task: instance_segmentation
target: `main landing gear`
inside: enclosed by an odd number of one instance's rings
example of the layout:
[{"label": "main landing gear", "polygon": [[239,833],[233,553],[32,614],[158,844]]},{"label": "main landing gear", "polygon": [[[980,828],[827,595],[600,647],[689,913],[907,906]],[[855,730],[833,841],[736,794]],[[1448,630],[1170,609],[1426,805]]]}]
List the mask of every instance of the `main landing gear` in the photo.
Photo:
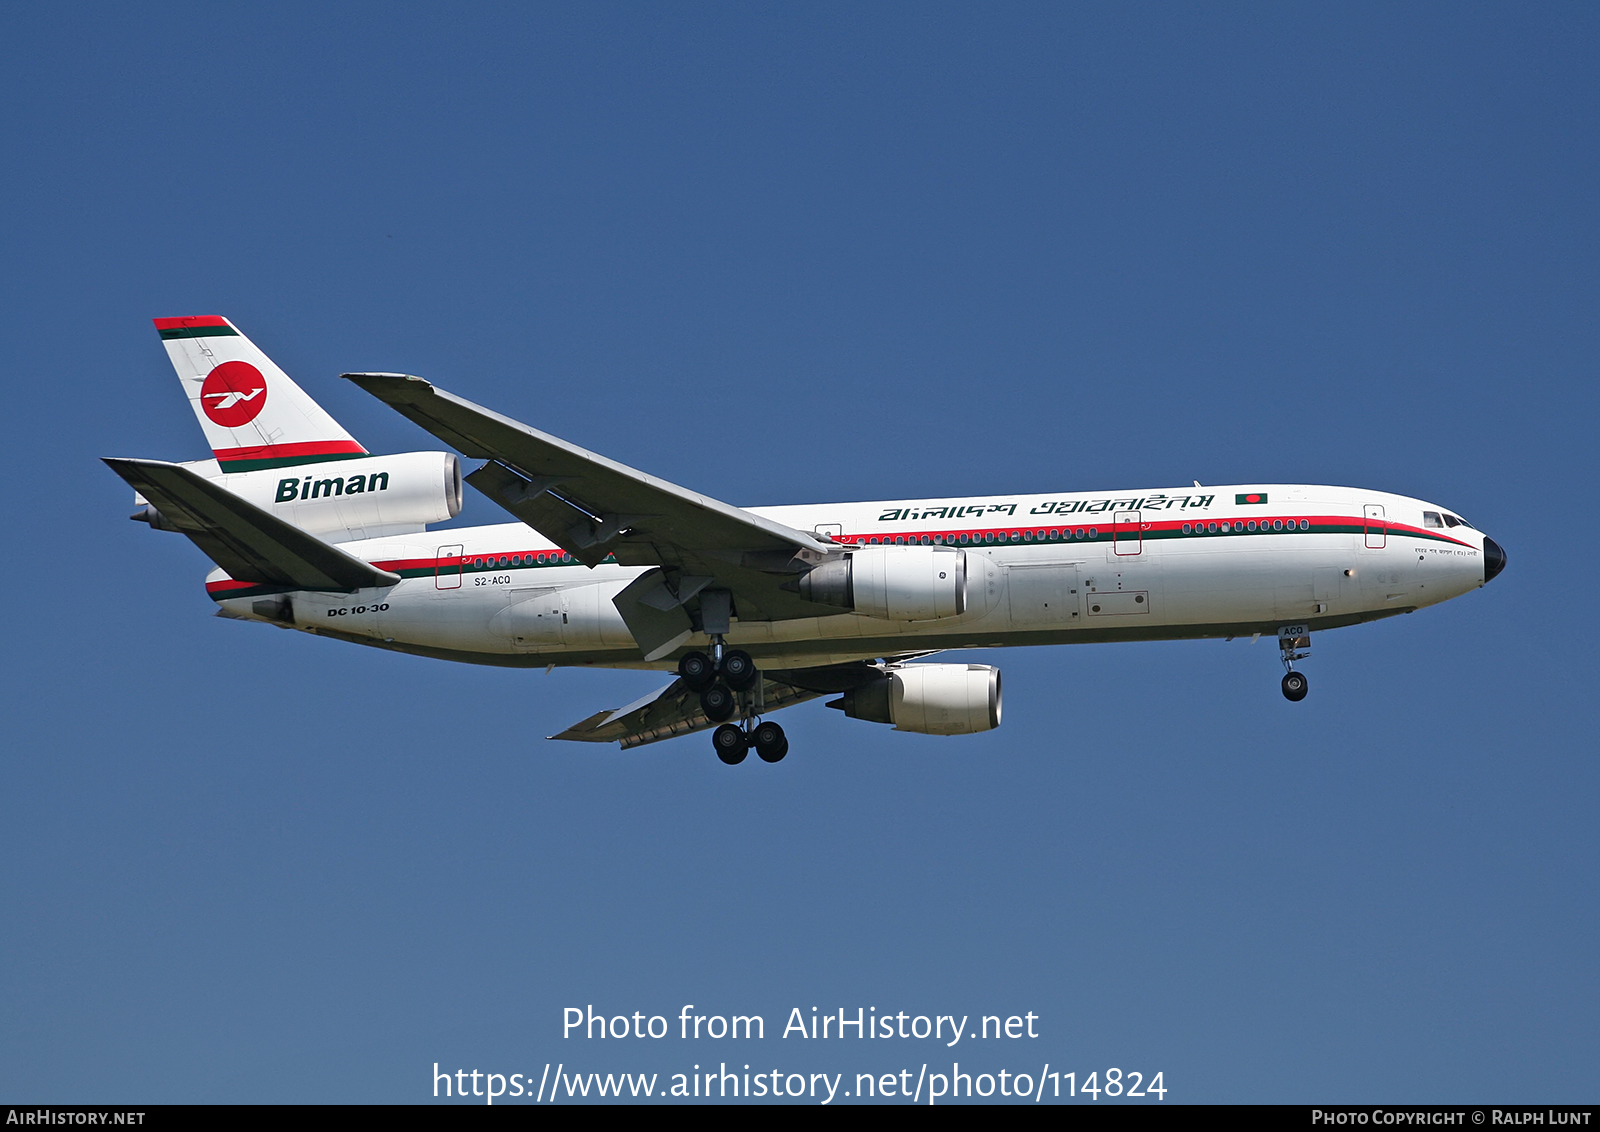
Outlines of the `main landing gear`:
[{"label": "main landing gear", "polygon": [[[699,694],[702,711],[710,721],[721,724],[713,731],[712,741],[719,758],[730,766],[743,761],[749,749],[754,748],[762,760],[772,764],[779,761],[788,753],[788,743],[781,725],[767,721],[757,721],[758,708],[752,701],[758,697],[742,695],[758,687],[760,674],[749,654],[741,650],[725,650],[719,634],[712,637],[713,655],[693,651],[681,659],[678,666],[679,675],[690,690]],[[743,706],[744,725],[727,722]]]},{"label": "main landing gear", "polygon": [[725,723],[716,728],[712,735],[713,746],[722,762],[735,766],[744,760],[749,749],[753,748],[762,760],[769,763],[781,761],[788,752],[788,741],[781,726],[771,721],[762,721],[749,731],[733,723]]},{"label": "main landing gear", "polygon": [[1283,694],[1290,702],[1298,702],[1304,699],[1308,693],[1308,681],[1305,674],[1294,669],[1293,663],[1310,655],[1310,640],[1308,627],[1304,625],[1282,626],[1278,632],[1281,659],[1287,671],[1281,684]]}]

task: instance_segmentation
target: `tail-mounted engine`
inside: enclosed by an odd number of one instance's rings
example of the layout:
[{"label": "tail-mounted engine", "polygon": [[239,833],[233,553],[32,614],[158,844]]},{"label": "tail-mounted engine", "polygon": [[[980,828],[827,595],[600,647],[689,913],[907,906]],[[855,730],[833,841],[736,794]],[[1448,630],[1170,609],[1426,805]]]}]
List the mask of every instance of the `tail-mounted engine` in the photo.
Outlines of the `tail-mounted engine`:
[{"label": "tail-mounted engine", "polygon": [[968,734],[997,728],[1001,719],[1001,682],[999,669],[988,666],[961,664],[909,664],[887,669],[879,679],[846,691],[841,699],[830,701],[826,706],[842,710],[848,717],[893,725],[896,730],[938,735]]},{"label": "tail-mounted engine", "polygon": [[858,548],[819,564],[799,579],[798,590],[805,599],[850,610],[872,617],[898,621],[926,621],[957,616],[967,611],[967,555],[962,549],[943,546],[884,546]]},{"label": "tail-mounted engine", "polygon": [[[457,455],[440,452],[418,452],[384,456],[367,456],[217,475],[214,460],[187,465],[235,494],[306,531],[338,541],[419,532],[431,524],[455,517],[462,507],[462,476]],[[140,497],[141,508],[130,517],[160,529],[178,529]]]}]

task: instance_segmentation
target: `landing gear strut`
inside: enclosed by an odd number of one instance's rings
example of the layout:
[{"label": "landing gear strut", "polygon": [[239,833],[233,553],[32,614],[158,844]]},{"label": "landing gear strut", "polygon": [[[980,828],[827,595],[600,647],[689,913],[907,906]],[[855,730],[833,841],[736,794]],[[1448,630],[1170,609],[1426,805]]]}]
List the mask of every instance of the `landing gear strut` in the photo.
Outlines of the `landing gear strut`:
[{"label": "landing gear strut", "polygon": [[1308,692],[1308,680],[1304,674],[1293,669],[1294,662],[1306,658],[1310,653],[1310,640],[1308,627],[1304,625],[1281,626],[1278,632],[1281,659],[1287,672],[1281,684],[1283,694],[1290,702],[1298,702],[1304,699]]}]

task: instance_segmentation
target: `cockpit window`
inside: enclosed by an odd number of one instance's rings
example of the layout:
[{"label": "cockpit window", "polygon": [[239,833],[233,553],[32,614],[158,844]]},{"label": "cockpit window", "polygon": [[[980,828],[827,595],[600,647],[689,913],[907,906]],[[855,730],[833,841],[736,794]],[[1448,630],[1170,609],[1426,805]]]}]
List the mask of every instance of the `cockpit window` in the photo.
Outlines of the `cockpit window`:
[{"label": "cockpit window", "polygon": [[1463,524],[1461,520],[1455,516],[1445,512],[1443,517],[1447,525],[1452,528]]},{"label": "cockpit window", "polygon": [[1442,528],[1444,525],[1440,513],[1431,511],[1424,511],[1423,516],[1424,526],[1428,528]]},{"label": "cockpit window", "polygon": [[1476,529],[1466,520],[1457,516],[1445,513],[1444,517],[1447,523],[1453,526],[1458,524],[1466,527],[1470,529]]}]

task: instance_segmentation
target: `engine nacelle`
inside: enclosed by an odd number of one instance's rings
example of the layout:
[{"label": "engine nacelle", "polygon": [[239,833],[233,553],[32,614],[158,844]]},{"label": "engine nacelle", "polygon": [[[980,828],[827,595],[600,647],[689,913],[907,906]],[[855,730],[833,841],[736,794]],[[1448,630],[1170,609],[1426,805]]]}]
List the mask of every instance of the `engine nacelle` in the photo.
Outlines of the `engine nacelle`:
[{"label": "engine nacelle", "polygon": [[988,666],[961,664],[910,664],[888,669],[880,679],[846,692],[843,697],[826,705],[840,709],[850,718],[892,724],[896,730],[938,735],[970,734],[999,727],[1001,719],[1001,682],[999,669]]},{"label": "engine nacelle", "polygon": [[809,600],[849,609],[868,616],[897,621],[923,621],[958,616],[967,610],[967,554],[959,548],[943,546],[872,546],[858,548],[816,566],[799,580],[799,593]]},{"label": "engine nacelle", "polygon": [[[462,506],[462,476],[457,455],[440,452],[417,452],[386,456],[370,456],[238,473],[220,473],[214,460],[185,465],[252,503],[306,531],[338,541],[420,532],[429,524],[456,517]],[[132,516],[159,529],[176,529],[140,496],[135,499],[145,507]]]}]

